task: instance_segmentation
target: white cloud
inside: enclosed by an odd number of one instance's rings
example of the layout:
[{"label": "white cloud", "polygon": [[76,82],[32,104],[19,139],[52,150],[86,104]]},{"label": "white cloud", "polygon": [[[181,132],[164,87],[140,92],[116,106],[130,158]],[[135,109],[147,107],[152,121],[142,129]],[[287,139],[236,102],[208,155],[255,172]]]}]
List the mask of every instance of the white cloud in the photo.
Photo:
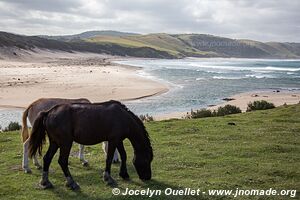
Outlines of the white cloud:
[{"label": "white cloud", "polygon": [[115,30],[131,32],[148,33],[160,32],[175,33],[203,33],[236,38],[243,38],[254,39],[264,41],[293,41],[300,42],[300,16],[299,11],[300,5],[300,1],[294,0],[287,1],[255,0],[179,0],[76,0],[46,0],[42,1],[38,0],[0,0],[0,26],[2,31],[15,32],[15,33],[32,35],[41,34],[48,34],[52,35],[63,34],[73,34],[88,30]]}]

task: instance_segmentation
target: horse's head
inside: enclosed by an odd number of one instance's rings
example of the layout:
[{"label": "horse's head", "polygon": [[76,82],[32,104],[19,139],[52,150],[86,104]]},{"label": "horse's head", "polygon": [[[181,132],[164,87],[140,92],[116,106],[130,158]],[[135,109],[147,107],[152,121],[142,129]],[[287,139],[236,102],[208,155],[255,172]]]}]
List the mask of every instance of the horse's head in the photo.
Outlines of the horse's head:
[{"label": "horse's head", "polygon": [[147,152],[136,152],[134,157],[133,159],[133,163],[138,174],[140,179],[143,180],[150,180],[152,176],[151,168],[151,164],[153,157],[152,147],[147,150]]}]

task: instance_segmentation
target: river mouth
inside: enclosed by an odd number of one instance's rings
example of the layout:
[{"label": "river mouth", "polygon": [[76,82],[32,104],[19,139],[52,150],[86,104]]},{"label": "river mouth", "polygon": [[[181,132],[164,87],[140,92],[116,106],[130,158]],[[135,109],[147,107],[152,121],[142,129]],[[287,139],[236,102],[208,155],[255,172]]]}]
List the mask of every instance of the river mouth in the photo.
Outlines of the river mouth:
[{"label": "river mouth", "polygon": [[[241,93],[255,91],[291,91],[300,92],[300,60],[243,59],[227,58],[209,58],[211,59],[190,58],[174,60],[158,59],[130,59],[112,61],[119,64],[140,67],[138,71],[139,75],[169,85],[169,91],[161,94],[145,98],[127,101],[123,101],[136,115],[149,114],[153,116],[162,115],[170,113],[180,112],[185,113],[193,109],[205,108],[211,105],[219,104],[224,102],[222,99]],[[5,109],[0,109],[0,127],[5,128],[11,120],[21,123],[22,113],[23,109]]]}]

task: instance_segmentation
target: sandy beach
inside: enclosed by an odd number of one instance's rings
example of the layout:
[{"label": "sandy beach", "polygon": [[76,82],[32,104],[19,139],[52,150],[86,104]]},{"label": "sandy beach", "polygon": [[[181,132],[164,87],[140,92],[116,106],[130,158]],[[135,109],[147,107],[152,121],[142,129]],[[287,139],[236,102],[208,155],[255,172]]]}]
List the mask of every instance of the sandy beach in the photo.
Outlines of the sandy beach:
[{"label": "sandy beach", "polygon": [[224,106],[228,104],[233,105],[238,107],[244,112],[246,111],[248,103],[251,102],[259,100],[264,100],[272,103],[277,107],[285,104],[289,105],[294,104],[296,104],[300,102],[300,92],[298,91],[278,90],[269,90],[271,91],[266,91],[250,92],[238,94],[230,97],[227,99],[233,99],[231,100],[215,106],[209,107],[210,109],[214,110],[218,108],[220,106]]},{"label": "sandy beach", "polygon": [[19,57],[13,59],[8,57],[0,59],[0,107],[5,108],[23,108],[29,105],[33,101],[39,98],[48,98],[52,97],[65,98],[87,98],[94,102],[99,102],[112,99],[121,100],[135,99],[162,93],[168,90],[167,86],[149,79],[139,76],[137,72],[138,68],[123,66],[111,63],[109,59],[113,58],[112,56],[86,53],[69,53],[45,51],[37,50],[36,53],[18,52]]}]

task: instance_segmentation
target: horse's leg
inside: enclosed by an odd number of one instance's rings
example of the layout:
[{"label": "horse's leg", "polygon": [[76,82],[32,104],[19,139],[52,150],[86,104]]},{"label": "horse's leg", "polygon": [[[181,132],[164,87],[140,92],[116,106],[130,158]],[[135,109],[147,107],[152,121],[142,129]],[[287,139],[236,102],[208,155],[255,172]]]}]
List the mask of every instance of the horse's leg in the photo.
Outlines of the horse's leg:
[{"label": "horse's leg", "polygon": [[39,163],[37,157],[37,156],[36,154],[33,158],[33,163],[36,167],[38,169],[42,169],[42,167]]},{"label": "horse's leg", "polygon": [[[108,146],[108,141],[104,141],[102,144],[102,148],[107,158]],[[119,151],[115,150],[113,158],[113,161],[111,162],[115,163],[119,163],[119,159],[118,152]]]},{"label": "horse's leg", "polygon": [[29,163],[28,149],[29,143],[29,137],[23,144],[23,154],[22,167],[25,173],[30,173],[32,172],[28,165]]},{"label": "horse's leg", "polygon": [[50,141],[50,144],[47,152],[43,158],[43,168],[42,179],[40,181],[40,187],[44,189],[51,188],[53,187],[52,183],[49,181],[48,177],[49,167],[53,157],[57,151],[58,147],[59,146],[55,143]]},{"label": "horse's leg", "polygon": [[110,174],[111,174],[111,166],[113,158],[114,153],[116,148],[116,142],[112,142],[110,141],[108,146],[108,150],[106,159],[106,163],[105,172],[103,173],[103,177],[104,181],[105,181],[110,185],[115,184],[115,180],[112,178]]},{"label": "horse's leg", "polygon": [[73,190],[78,190],[80,188],[78,184],[74,181],[69,170],[68,165],[68,161],[70,152],[72,145],[72,141],[70,144],[64,145],[60,147],[60,153],[58,162],[62,169],[66,178],[66,186]]},{"label": "horse's leg", "polygon": [[124,179],[127,180],[129,179],[129,175],[128,175],[126,163],[127,157],[126,152],[124,147],[123,142],[120,142],[117,146],[117,148],[120,154],[121,159],[121,163],[119,175]]},{"label": "horse's leg", "polygon": [[88,166],[88,162],[89,161],[85,160],[84,155],[84,145],[79,144],[79,158],[82,163],[83,166]]}]

